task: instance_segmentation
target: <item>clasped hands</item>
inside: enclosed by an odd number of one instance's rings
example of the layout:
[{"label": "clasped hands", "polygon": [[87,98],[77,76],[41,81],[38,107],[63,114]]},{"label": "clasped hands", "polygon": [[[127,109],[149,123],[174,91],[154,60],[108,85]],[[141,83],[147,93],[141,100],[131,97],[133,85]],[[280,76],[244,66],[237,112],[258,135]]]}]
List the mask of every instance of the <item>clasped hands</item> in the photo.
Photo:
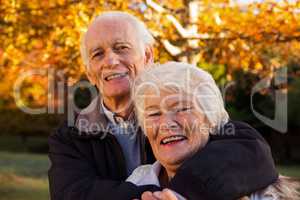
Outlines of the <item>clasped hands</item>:
[{"label": "clasped hands", "polygon": [[[169,189],[163,189],[162,191],[158,191],[154,192],[147,191],[143,193],[140,200],[179,200],[175,194],[174,192],[173,192]],[[135,199],[133,200],[137,200],[139,199]]]}]

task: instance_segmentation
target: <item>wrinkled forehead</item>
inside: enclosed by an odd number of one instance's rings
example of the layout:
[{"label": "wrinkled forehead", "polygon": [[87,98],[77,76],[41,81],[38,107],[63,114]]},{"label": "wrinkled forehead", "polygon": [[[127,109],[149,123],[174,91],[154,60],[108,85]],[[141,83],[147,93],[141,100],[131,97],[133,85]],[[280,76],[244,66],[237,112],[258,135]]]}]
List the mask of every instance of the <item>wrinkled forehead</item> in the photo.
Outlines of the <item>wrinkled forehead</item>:
[{"label": "wrinkled forehead", "polygon": [[142,98],[144,102],[144,106],[145,108],[150,107],[161,107],[159,108],[166,107],[170,107],[178,105],[192,105],[193,103],[193,95],[187,93],[177,88],[171,87],[157,87],[159,88],[151,87],[147,87],[149,88],[145,88]]},{"label": "wrinkled forehead", "polygon": [[86,34],[85,41],[88,46],[95,44],[105,45],[106,44],[117,41],[129,42],[133,42],[139,40],[139,39],[136,28],[133,23],[129,19],[125,18],[119,19],[115,17],[101,17],[94,20],[89,27],[88,30]]}]

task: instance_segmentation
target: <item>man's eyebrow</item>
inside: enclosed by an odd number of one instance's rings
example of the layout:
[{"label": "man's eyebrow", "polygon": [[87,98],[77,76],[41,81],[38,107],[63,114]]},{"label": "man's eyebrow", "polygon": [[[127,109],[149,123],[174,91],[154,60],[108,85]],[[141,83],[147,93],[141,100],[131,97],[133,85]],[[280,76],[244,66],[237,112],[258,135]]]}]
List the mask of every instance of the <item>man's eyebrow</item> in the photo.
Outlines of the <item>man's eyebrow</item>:
[{"label": "man's eyebrow", "polygon": [[121,40],[123,41],[119,40],[118,40],[114,42],[114,45],[123,44],[131,45],[130,42],[126,41]]}]

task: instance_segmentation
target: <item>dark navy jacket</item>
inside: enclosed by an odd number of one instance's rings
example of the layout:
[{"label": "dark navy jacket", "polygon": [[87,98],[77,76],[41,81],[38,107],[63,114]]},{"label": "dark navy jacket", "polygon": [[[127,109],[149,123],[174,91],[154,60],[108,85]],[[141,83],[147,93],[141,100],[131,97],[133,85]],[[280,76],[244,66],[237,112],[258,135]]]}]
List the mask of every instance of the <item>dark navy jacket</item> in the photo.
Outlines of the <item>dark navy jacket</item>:
[{"label": "dark navy jacket", "polygon": [[[276,171],[269,146],[259,133],[248,125],[244,123],[229,121],[218,135],[212,135],[208,144],[180,167],[170,184],[170,188],[176,191],[190,200],[232,200],[252,193],[267,186],[276,181],[278,175]],[[69,127],[64,123],[56,132],[49,137],[49,156],[51,163],[51,167],[49,171],[50,195],[52,200],[129,200],[140,197],[143,192],[148,190],[153,191],[162,189],[152,185],[144,186],[135,186],[134,184],[123,181],[127,178],[125,162],[122,150],[115,137],[106,130],[91,134],[80,131],[75,127]],[[143,147],[143,164],[154,163],[154,158],[149,143],[146,141]],[[89,113],[85,118],[91,122],[95,119],[105,127],[107,120],[101,111],[96,113]]]}]

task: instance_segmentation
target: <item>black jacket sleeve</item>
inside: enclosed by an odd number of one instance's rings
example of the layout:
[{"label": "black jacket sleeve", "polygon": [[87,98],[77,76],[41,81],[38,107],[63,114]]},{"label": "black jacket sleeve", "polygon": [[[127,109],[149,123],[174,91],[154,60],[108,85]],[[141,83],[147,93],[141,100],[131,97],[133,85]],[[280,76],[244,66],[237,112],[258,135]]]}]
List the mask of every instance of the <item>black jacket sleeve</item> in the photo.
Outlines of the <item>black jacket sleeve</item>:
[{"label": "black jacket sleeve", "polygon": [[103,199],[108,200],[130,200],[135,198],[139,198],[144,191],[155,191],[161,189],[153,185],[137,186],[131,183],[123,181],[109,180],[97,175],[95,167],[91,165],[91,161],[82,155],[80,153],[72,143],[72,140],[65,135],[57,133],[50,136],[48,141],[49,143],[49,157],[51,162],[51,166],[48,172],[49,179],[50,193],[51,200],[99,200]]},{"label": "black jacket sleeve", "polygon": [[215,135],[211,136],[210,142],[194,156],[183,164],[177,172],[171,182],[170,188],[181,194],[190,200],[205,200],[209,199],[218,200],[230,200],[237,199],[243,196],[248,195],[258,190],[266,187],[277,180],[278,176],[273,160],[269,146],[259,133],[248,125],[244,123],[230,121],[221,131],[219,135]]}]

